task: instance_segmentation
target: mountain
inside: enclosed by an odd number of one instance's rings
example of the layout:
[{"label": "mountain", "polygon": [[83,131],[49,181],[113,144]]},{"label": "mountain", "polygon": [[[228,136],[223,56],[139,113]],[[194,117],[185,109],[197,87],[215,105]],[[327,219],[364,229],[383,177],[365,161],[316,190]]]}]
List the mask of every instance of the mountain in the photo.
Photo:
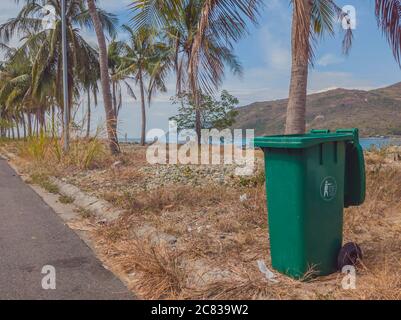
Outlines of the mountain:
[{"label": "mountain", "polygon": [[[348,128],[355,127],[359,128],[362,136],[393,135],[401,135],[401,82],[388,87],[368,91],[360,90],[336,89],[308,95],[307,100],[307,109],[306,120],[308,129],[327,129]],[[239,113],[235,127],[246,129],[255,129],[255,135],[261,135],[282,134],[284,130],[287,102],[288,104],[288,99],[263,102],[256,102],[246,106],[238,108]]]}]

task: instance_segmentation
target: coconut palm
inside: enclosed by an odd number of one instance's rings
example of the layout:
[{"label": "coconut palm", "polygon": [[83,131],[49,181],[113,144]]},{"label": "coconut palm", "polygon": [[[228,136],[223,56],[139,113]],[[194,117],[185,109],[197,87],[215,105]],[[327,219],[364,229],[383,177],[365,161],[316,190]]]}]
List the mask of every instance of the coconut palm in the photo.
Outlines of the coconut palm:
[{"label": "coconut palm", "polygon": [[120,67],[121,63],[123,47],[123,42],[115,40],[117,38],[113,38],[111,42],[109,43],[108,48],[108,62],[109,72],[111,77],[112,95],[113,107],[117,120],[120,109],[122,105],[122,97],[121,88],[118,83],[120,82],[115,79],[116,70]]},{"label": "coconut palm", "polygon": [[[0,107],[3,120],[7,120],[8,124],[11,125],[11,129],[16,128],[18,137],[20,136],[19,131],[20,122],[23,126],[24,132],[24,136],[26,136],[26,124],[24,114],[25,112],[28,116],[28,134],[32,135],[31,122],[31,112],[35,111],[32,107],[30,96],[31,88],[31,79],[32,59],[26,55],[21,60],[17,57],[13,56],[17,49],[7,47],[3,45],[5,56],[7,60],[3,62],[0,71]],[[34,113],[38,115],[39,111]]]},{"label": "coconut palm", "polygon": [[399,64],[401,60],[401,2],[392,0],[375,0],[375,11],[378,25],[386,36],[389,43],[392,49],[394,56]]},{"label": "coconut palm", "polygon": [[127,90],[128,95],[135,99],[137,98],[132,87],[128,81],[129,77],[122,77],[118,75],[118,70],[122,67],[123,61],[123,57],[125,53],[126,44],[125,42],[116,40],[114,37],[108,46],[108,56],[109,70],[111,78],[112,92],[112,98],[114,110],[117,120],[122,106],[122,84],[124,84]]},{"label": "coconut palm", "polygon": [[[139,29],[135,32],[128,25],[123,25],[123,29],[128,33],[129,37],[128,42],[123,44],[124,55],[122,58],[120,68],[116,73],[114,78],[119,81],[130,75],[139,86],[141,101],[141,116],[142,120],[141,131],[141,145],[145,145],[146,127],[146,98],[150,104],[152,97],[157,91],[166,92],[165,79],[171,67],[171,49],[164,43],[160,41],[157,36],[157,29],[144,27]],[[145,81],[149,81],[147,87]]]},{"label": "coconut palm", "polygon": [[[98,54],[95,49],[90,46],[80,34],[82,28],[91,28],[93,24],[85,1],[79,0],[66,0],[67,39],[69,67],[68,73],[69,87],[69,106],[63,106],[62,91],[62,55],[61,32],[61,6],[60,1],[52,0],[44,0],[30,1],[26,0],[19,14],[0,26],[0,38],[7,42],[14,36],[20,36],[23,43],[14,54],[17,57],[27,55],[34,57],[32,64],[30,95],[44,108],[44,104],[52,108],[56,105],[70,109],[79,96],[81,86],[88,84],[88,73],[98,74]],[[102,28],[111,33],[115,32],[116,17],[96,8],[96,13]],[[52,29],[43,29],[42,20],[47,13],[45,9],[46,4],[55,8],[56,19]],[[92,83],[97,80],[92,79]]]},{"label": "coconut palm", "polygon": [[[175,49],[175,68],[177,75],[177,92],[184,90],[190,92],[195,105],[200,105],[201,92],[212,93],[220,86],[224,77],[224,69],[227,64],[234,73],[241,74],[241,67],[233,53],[233,44],[247,33],[247,19],[255,23],[260,8],[262,4],[262,0],[172,0],[168,1],[146,0],[142,0],[133,2],[133,9],[135,13],[133,20],[137,28],[146,25],[159,25],[165,30],[171,44]],[[195,108],[196,128],[199,144],[201,137],[201,129],[200,108]]]},{"label": "coconut palm", "polygon": [[[51,109],[52,117],[52,131],[55,132],[54,115],[55,100],[53,96],[54,92],[54,87],[48,87],[46,91],[42,92],[40,96],[34,96],[32,93],[33,84],[32,77],[32,68],[36,55],[33,56],[27,53],[23,55],[17,50],[15,50],[15,55],[11,56],[7,62],[3,64],[0,74],[0,104],[5,112],[11,115],[17,131],[17,136],[19,136],[19,125],[22,124],[24,131],[24,136],[26,136],[26,124],[28,127],[28,135],[32,135],[35,130],[38,135],[40,130],[44,130],[46,125],[46,113]],[[35,129],[33,130],[32,120],[35,120],[34,125]],[[27,121],[25,121],[25,114],[27,117]]]},{"label": "coconut palm", "polygon": [[87,0],[89,11],[93,24],[98,42],[99,50],[99,58],[101,81],[103,100],[106,116],[106,125],[109,142],[109,147],[113,155],[120,153],[120,149],[118,141],[117,130],[117,119],[115,111],[113,107],[112,96],[110,86],[111,81],[108,66],[108,58],[106,41],[104,31],[104,25],[94,0]]},{"label": "coconut palm", "polygon": [[98,81],[100,78],[100,71],[97,62],[89,72],[86,70],[82,70],[79,74],[80,81],[82,85],[82,91],[86,93],[87,99],[87,103],[86,126],[87,124],[86,131],[86,138],[90,138],[91,127],[92,101],[91,97],[93,97],[94,105],[97,106],[97,100],[98,102],[97,95],[99,90],[98,85]]},{"label": "coconut palm", "polygon": [[[309,65],[313,60],[313,42],[317,40],[326,33],[334,34],[334,24],[338,18],[347,19],[347,17],[333,0],[292,0],[293,10],[291,44],[292,42],[292,56],[291,75],[289,95],[289,100],[287,109],[286,128],[286,134],[301,134],[305,133],[306,123],[305,119],[308,72]],[[346,31],[343,43],[343,49],[346,54],[351,46],[352,32],[350,26]]]}]

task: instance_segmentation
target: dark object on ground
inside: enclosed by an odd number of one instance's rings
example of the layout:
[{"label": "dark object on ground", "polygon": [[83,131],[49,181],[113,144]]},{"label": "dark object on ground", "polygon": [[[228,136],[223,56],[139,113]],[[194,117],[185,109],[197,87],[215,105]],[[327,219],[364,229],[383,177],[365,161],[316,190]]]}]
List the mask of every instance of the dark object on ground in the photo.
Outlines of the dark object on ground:
[{"label": "dark object on ground", "polygon": [[363,257],[362,251],[360,247],[355,243],[352,242],[348,243],[342,247],[339,253],[337,262],[339,271],[340,269],[341,271],[343,267],[347,265],[354,265],[358,262],[357,261],[362,259]]}]

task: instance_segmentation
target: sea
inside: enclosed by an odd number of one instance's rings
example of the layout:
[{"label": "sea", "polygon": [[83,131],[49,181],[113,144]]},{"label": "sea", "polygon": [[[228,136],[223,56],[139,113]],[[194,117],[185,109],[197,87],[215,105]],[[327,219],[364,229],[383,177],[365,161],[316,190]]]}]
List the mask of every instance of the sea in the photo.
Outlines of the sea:
[{"label": "sea", "polygon": [[[381,149],[388,146],[401,146],[401,137],[369,137],[367,138],[360,138],[360,143],[363,149],[366,150],[373,149],[371,148]],[[126,139],[124,138],[120,138],[121,143],[122,142],[131,143],[139,143],[141,139],[135,138],[130,138]],[[235,146],[236,145],[249,146],[249,141],[244,140],[242,141],[234,141]],[[185,143],[184,141],[181,143]]]}]

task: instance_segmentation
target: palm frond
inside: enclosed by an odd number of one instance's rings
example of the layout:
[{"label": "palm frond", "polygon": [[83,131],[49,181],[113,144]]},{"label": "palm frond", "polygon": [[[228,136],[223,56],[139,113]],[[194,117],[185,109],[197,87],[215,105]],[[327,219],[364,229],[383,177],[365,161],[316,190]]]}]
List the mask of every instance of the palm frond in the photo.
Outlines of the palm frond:
[{"label": "palm frond", "polygon": [[394,56],[397,62],[401,65],[401,0],[375,0],[375,11],[377,19],[377,23],[379,27],[385,35],[391,47]]}]

